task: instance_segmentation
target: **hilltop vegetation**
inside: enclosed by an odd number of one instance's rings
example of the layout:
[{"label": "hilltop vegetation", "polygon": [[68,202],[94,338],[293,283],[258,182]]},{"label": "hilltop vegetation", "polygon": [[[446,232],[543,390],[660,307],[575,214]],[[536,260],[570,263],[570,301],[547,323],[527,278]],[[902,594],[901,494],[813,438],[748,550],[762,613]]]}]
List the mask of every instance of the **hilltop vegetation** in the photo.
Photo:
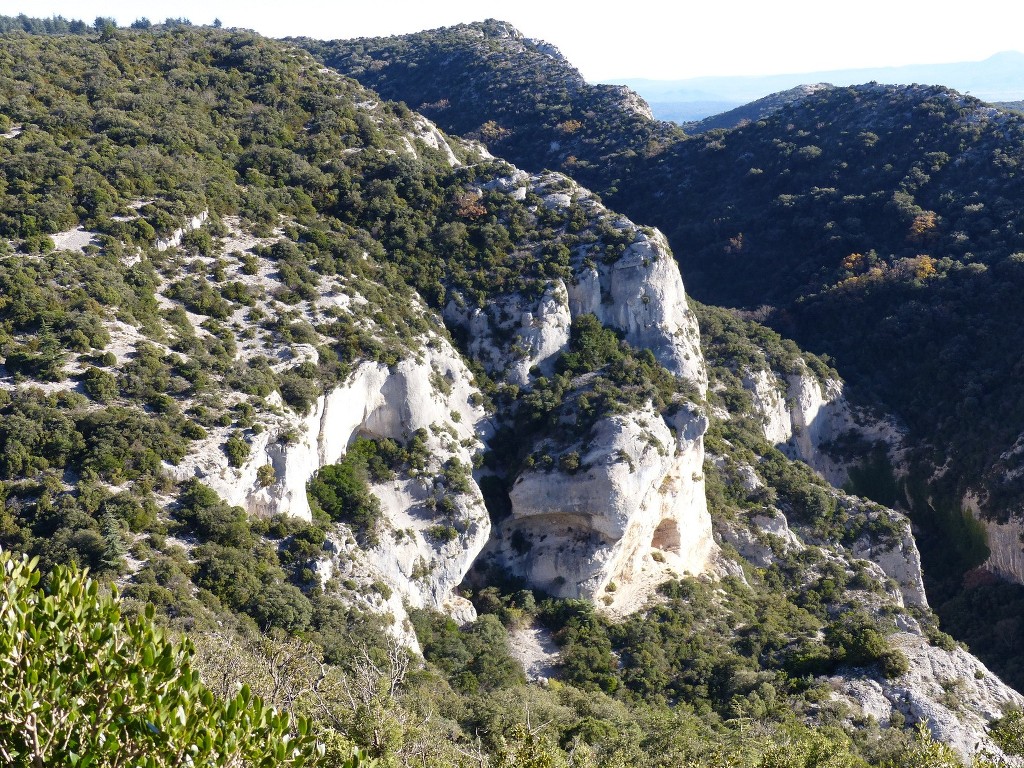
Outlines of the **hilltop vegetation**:
[{"label": "hilltop vegetation", "polygon": [[[766,329],[719,310],[701,309],[713,387],[703,403],[700,388],[587,311],[571,319],[564,349],[516,385],[473,353],[470,333],[451,315],[495,312],[494,342],[522,357],[521,340],[506,324],[507,297],[532,301],[639,250],[644,270],[659,236],[625,220],[562,175],[529,176],[465,143],[448,141],[418,114],[334,73],[294,46],[244,32],[177,25],[132,29],[28,26],[49,34],[0,36],[0,436],[0,547],[37,557],[56,599],[45,598],[25,580],[11,602],[62,611],[61,599],[86,593],[100,629],[116,635],[122,609],[81,585],[79,566],[123,588],[127,633],[199,672],[209,719],[218,727],[234,719],[230,703],[242,681],[279,713],[269,717],[274,752],[289,728],[324,745],[324,765],[343,764],[358,744],[383,765],[644,765],[919,768],[953,761],[949,748],[906,731],[902,713],[881,724],[835,693],[851,680],[900,678],[911,666],[899,637],[944,654],[955,647],[925,608],[909,606],[879,565],[852,553],[856,542],[888,549],[907,529],[902,516],[837,491],[767,443],[740,378],[753,366],[832,374],[828,367]],[[412,610],[408,627],[392,625],[393,587],[330,569],[418,535],[383,518],[383,484],[421,481],[425,535],[447,557],[468,529],[458,507],[480,477],[495,521],[507,516],[508,486],[523,468],[555,469],[555,456],[534,449],[585,441],[598,419],[643,410],[659,417],[685,408],[710,422],[708,463],[684,481],[705,483],[724,558],[720,578],[675,578],[627,620],[614,622],[588,602],[555,599],[503,574],[482,573],[465,590],[481,617],[465,626],[429,610]],[[399,439],[357,434],[344,458],[308,478],[309,521],[285,515],[248,516],[203,481],[239,477],[257,449],[285,451],[321,406],[321,398],[367,368],[386,373],[455,345],[473,373],[456,382],[431,369],[431,396],[462,385],[498,429],[455,441],[461,411]],[[628,107],[616,107],[636,143],[622,150],[603,122],[583,126],[590,91],[573,79],[556,98],[537,100],[535,110],[586,157],[634,159],[678,135]],[[561,648],[560,680],[528,685],[509,647],[509,634],[529,621],[545,628]],[[151,634],[150,620],[193,639],[194,655]],[[789,540],[760,532],[757,515],[792,521]],[[252,473],[255,486],[268,488],[280,480],[269,462]],[[582,474],[580,454],[557,456],[557,471]],[[508,136],[508,151],[537,144],[527,133]],[[417,560],[409,579],[430,583],[431,570]],[[598,89],[605,104],[621,106],[622,91]],[[153,672],[144,649],[133,679]],[[428,445],[455,445],[443,462]],[[597,285],[596,310],[610,303]],[[423,650],[423,662],[395,637]]]},{"label": "hilltop vegetation", "polygon": [[550,44],[526,38],[509,24],[493,20],[394,37],[330,41],[294,40],[330,66],[354,78],[391,100],[403,101],[451,133],[481,140],[496,154],[532,172],[547,168],[563,171],[605,196],[633,157],[657,152],[661,147],[683,137],[682,131],[673,124],[653,121],[644,102],[623,86],[587,84],[577,70]]}]

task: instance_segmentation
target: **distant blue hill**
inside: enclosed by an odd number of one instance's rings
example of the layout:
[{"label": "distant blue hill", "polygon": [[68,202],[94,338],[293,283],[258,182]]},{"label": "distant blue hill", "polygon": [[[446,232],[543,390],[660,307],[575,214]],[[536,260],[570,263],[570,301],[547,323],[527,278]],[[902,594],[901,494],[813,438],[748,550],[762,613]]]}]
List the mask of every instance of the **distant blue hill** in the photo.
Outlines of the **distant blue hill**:
[{"label": "distant blue hill", "polygon": [[785,91],[800,85],[826,82],[835,85],[852,85],[875,81],[887,84],[913,84],[943,85],[990,102],[1024,101],[1024,53],[1006,50],[980,62],[968,62],[838,70],[763,76],[736,76],[706,77],[677,80],[627,79],[613,81],[626,85],[641,95],[650,105],[657,118],[679,122],[694,121],[735,108],[774,93]]}]

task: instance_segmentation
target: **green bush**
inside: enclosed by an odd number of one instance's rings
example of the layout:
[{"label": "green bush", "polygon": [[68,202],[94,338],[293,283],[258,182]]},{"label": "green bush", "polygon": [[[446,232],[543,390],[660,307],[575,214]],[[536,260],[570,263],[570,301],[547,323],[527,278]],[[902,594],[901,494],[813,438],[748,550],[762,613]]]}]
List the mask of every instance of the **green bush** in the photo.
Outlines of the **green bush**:
[{"label": "green bush", "polygon": [[175,513],[179,520],[186,524],[189,530],[203,538],[222,545],[234,547],[249,547],[253,542],[253,537],[245,510],[240,507],[227,505],[212,489],[195,479],[191,479],[182,485],[182,490],[178,497],[178,506]]},{"label": "green bush", "polygon": [[357,452],[350,452],[337,464],[322,467],[307,484],[307,494],[312,502],[333,520],[350,524],[367,544],[374,545],[379,541],[378,529],[383,516],[379,501],[369,490],[367,461]]},{"label": "green bush", "polygon": [[425,610],[410,611],[410,617],[423,650],[425,659],[438,666],[447,676],[453,687],[468,693],[491,691],[520,684],[526,681],[522,670],[510,654],[507,634],[497,617],[490,615],[483,616],[463,630],[450,618]]},{"label": "green bush", "polygon": [[0,753],[6,765],[87,765],[103,768],[130,764],[170,768],[190,762],[210,766],[301,766],[313,763],[318,755],[306,722],[269,709],[245,687],[227,702],[214,697],[191,668],[191,647],[168,640],[154,627],[152,607],[143,618],[123,619],[118,599],[101,593],[98,584],[82,573],[63,568],[55,569],[43,590],[34,561],[12,559],[9,553],[0,552],[0,570],[4,578],[0,596]]},{"label": "green bush", "polygon": [[276,482],[276,474],[273,465],[268,463],[259,467],[257,470],[257,483],[262,488],[268,487],[272,485]]},{"label": "green bush", "polygon": [[250,447],[242,435],[236,433],[231,435],[225,443],[224,450],[227,455],[230,466],[238,468],[243,466],[249,457],[250,453]]}]

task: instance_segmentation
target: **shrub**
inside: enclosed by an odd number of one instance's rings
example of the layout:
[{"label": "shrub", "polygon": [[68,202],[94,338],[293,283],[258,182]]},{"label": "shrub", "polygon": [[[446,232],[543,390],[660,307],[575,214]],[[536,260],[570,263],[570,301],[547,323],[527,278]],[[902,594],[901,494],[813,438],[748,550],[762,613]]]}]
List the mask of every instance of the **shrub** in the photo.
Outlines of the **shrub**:
[{"label": "shrub", "polygon": [[458,531],[453,526],[447,525],[439,524],[430,527],[426,532],[430,537],[441,543],[447,543],[455,540],[458,536]]},{"label": "shrub", "polygon": [[263,488],[273,485],[276,481],[276,474],[273,465],[268,463],[258,468],[256,477],[258,485]]},{"label": "shrub", "polygon": [[203,538],[226,546],[239,547],[246,547],[251,545],[253,539],[245,511],[240,507],[227,505],[212,489],[195,479],[191,479],[185,483],[178,500],[179,506],[176,512],[177,517],[188,525],[190,529]]},{"label": "shrub", "polygon": [[236,433],[229,437],[225,444],[225,453],[227,454],[230,466],[238,468],[244,465],[250,454],[250,447],[240,434]]},{"label": "shrub", "polygon": [[97,367],[89,367],[82,375],[81,380],[86,394],[93,399],[101,403],[108,403],[118,395],[117,379],[111,374]]},{"label": "shrub", "polygon": [[369,490],[367,467],[365,459],[357,453],[349,452],[339,463],[321,468],[308,483],[307,492],[311,502],[315,504],[333,520],[351,524],[364,542],[374,546],[378,541],[378,528],[383,514],[378,500]]},{"label": "shrub", "polygon": [[0,596],[0,666],[4,671],[0,694],[0,754],[7,765],[85,765],[106,768],[127,763],[165,768],[191,763],[208,766],[251,765],[303,766],[315,759],[316,749],[305,721],[292,722],[288,715],[273,711],[244,687],[228,702],[216,698],[191,668],[192,647],[166,639],[153,625],[153,607],[148,607],[144,617],[123,619],[117,596],[105,596],[87,574],[57,567],[44,590],[39,587],[40,576],[33,561],[13,559],[8,553],[0,553],[4,581]]}]

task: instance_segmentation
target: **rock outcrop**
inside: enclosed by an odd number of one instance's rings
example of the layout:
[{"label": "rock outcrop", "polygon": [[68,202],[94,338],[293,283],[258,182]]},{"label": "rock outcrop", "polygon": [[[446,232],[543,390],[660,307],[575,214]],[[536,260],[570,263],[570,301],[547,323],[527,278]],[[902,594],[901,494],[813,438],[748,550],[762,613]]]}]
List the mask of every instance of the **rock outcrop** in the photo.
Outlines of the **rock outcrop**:
[{"label": "rock outcrop", "polygon": [[[572,317],[568,303],[568,295],[563,281],[557,279],[544,292],[538,300],[531,301],[518,294],[506,295],[491,303],[486,310],[476,309],[461,317],[455,305],[449,305],[448,314],[457,318],[467,331],[469,352],[472,357],[482,363],[489,372],[500,374],[507,382],[526,387],[531,379],[531,370],[537,367],[543,375],[550,375],[552,363],[568,344]],[[501,345],[500,338],[513,338],[512,349]]]},{"label": "rock outcrop", "polygon": [[743,385],[750,393],[756,410],[762,421],[765,438],[791,458],[805,462],[834,486],[842,487],[850,480],[849,470],[863,456],[845,457],[835,450],[835,443],[851,437],[871,445],[881,441],[891,456],[899,451],[902,441],[900,431],[891,419],[877,417],[861,409],[853,408],[845,398],[842,381],[830,377],[821,382],[801,361],[797,372],[780,373],[767,369],[747,370],[743,377]]},{"label": "rock outcrop", "polygon": [[854,556],[868,560],[876,564],[887,577],[897,584],[903,604],[920,609],[928,609],[928,603],[923,581],[920,554],[910,528],[909,520],[890,509],[877,513],[896,516],[900,525],[900,533],[895,537],[889,537],[882,541],[875,540],[868,536],[862,537],[853,543],[850,550]]},{"label": "rock outcrop", "polygon": [[[627,341],[635,347],[651,350],[660,363],[670,371],[693,381],[703,393],[707,387],[707,375],[699,345],[699,332],[695,318],[687,305],[682,279],[663,235],[656,230],[637,230],[633,241],[613,264],[582,264],[568,288],[570,312],[574,315],[592,313],[606,326],[622,331]],[[634,226],[622,219],[622,229]]]},{"label": "rock outcrop", "polygon": [[1014,515],[1003,521],[988,519],[982,512],[978,500],[973,493],[967,493],[963,500],[963,506],[967,513],[971,514],[982,530],[989,553],[983,567],[999,577],[1018,584],[1024,584],[1024,521]]},{"label": "rock outcrop", "polygon": [[[968,761],[980,748],[1001,755],[987,734],[986,725],[1009,710],[1024,705],[1024,699],[963,648],[951,646],[948,650],[930,643],[918,619],[929,609],[923,586],[920,557],[907,519],[900,513],[834,490],[837,503],[863,533],[849,545],[819,538],[811,526],[791,522],[780,510],[770,506],[730,518],[715,518],[715,535],[734,548],[742,558],[761,569],[792,562],[792,552],[816,548],[816,552],[802,560],[819,563],[807,575],[812,581],[815,568],[839,566],[845,570],[857,569],[884,589],[848,591],[846,598],[870,615],[890,614],[899,630],[887,639],[907,659],[908,671],[891,679],[881,675],[876,668],[840,669],[827,679],[835,700],[848,704],[851,723],[866,716],[875,719],[883,728],[926,722],[935,739],[951,746]],[[756,495],[763,487],[756,477],[748,482],[746,468],[715,456],[715,464],[728,472],[728,477]]]},{"label": "rock outcrop", "polygon": [[[432,505],[442,465],[453,460],[468,469],[492,430],[482,407],[472,404],[480,399],[469,370],[447,341],[436,336],[427,345],[390,368],[373,362],[362,363],[346,383],[319,397],[310,413],[297,420],[281,417],[274,433],[270,429],[257,436],[250,448],[250,458],[240,469],[231,468],[216,443],[172,469],[180,479],[196,475],[223,498],[255,515],[285,514],[311,519],[305,486],[319,468],[339,461],[354,437],[389,438],[405,443],[417,430],[424,431],[434,466],[416,477],[399,476],[394,482],[373,487],[386,521],[381,544],[371,548],[341,547],[348,558],[362,558],[368,576],[382,581],[411,607],[432,607],[466,619],[474,616],[471,604],[453,593],[487,540],[491,525],[479,489],[471,478],[466,491],[448,494],[454,507],[450,514],[457,536],[441,542],[429,532],[438,520]],[[267,464],[273,468],[274,483],[262,488],[256,473]]]},{"label": "rock outcrop", "polygon": [[156,244],[157,251],[165,251],[180,245],[185,234],[201,227],[207,220],[209,216],[208,211],[204,210],[189,219],[184,227],[176,229],[166,237],[157,239]]},{"label": "rock outcrop", "polygon": [[612,233],[621,244],[619,254],[610,260],[604,239],[576,246],[570,257],[571,276],[552,279],[537,298],[518,293],[495,296],[485,308],[471,308],[456,298],[445,309],[445,319],[468,330],[470,354],[490,371],[515,384],[527,386],[534,366],[547,373],[545,365],[566,348],[572,318],[591,313],[605,326],[619,331],[634,348],[649,349],[666,369],[695,383],[702,394],[707,389],[707,374],[701,350],[696,318],[690,309],[677,264],[663,235],[656,230],[641,228],[604,208],[591,193],[558,174],[528,175],[520,172],[488,182],[485,187],[513,195],[537,194],[548,208],[581,207],[592,229]]},{"label": "rock outcrop", "polygon": [[490,555],[504,568],[524,578],[530,583],[559,596],[590,599],[614,609],[624,604],[639,608],[638,597],[643,597],[661,580],[672,575],[704,573],[715,548],[704,493],[702,440],[708,421],[698,410],[682,409],[666,420],[648,405],[640,410],[604,418],[593,428],[588,450],[579,452],[579,470],[570,473],[561,469],[526,471],[518,477],[511,490],[512,518],[503,525],[502,534]]},{"label": "rock outcrop", "polygon": [[1009,710],[1024,707],[1024,697],[1003,683],[975,657],[959,647],[949,651],[931,645],[920,634],[898,633],[891,639],[908,659],[910,671],[894,680],[851,673],[831,678],[830,682],[836,692],[836,697],[875,719],[883,726],[888,726],[896,712],[908,723],[925,722],[936,739],[950,745],[968,761],[977,751],[986,750],[997,756],[1002,754],[986,733],[985,725]]},{"label": "rock outcrop", "polygon": [[[703,439],[708,419],[691,404],[665,418],[649,404],[601,417],[585,435],[572,435],[557,450],[543,442],[535,449],[578,457],[574,466],[533,467],[510,479],[512,516],[499,527],[486,559],[555,595],[590,598],[614,611],[639,607],[660,580],[676,574],[705,572],[715,549],[703,489]],[[668,371],[692,383],[701,395],[707,390],[707,377],[696,319],[688,304],[678,267],[662,234],[608,211],[591,193],[559,174],[530,175],[518,171],[483,183],[480,189],[538,203],[537,208],[575,217],[578,235],[560,247],[569,267],[559,276],[546,279],[538,290],[494,295],[485,307],[471,305],[455,294],[445,309],[445,321],[461,328],[469,354],[500,381],[529,391],[539,376],[552,376],[559,356],[569,348],[573,319],[592,314],[602,326],[616,330],[633,349],[649,350]],[[575,390],[586,387],[585,382],[573,382]]]}]

